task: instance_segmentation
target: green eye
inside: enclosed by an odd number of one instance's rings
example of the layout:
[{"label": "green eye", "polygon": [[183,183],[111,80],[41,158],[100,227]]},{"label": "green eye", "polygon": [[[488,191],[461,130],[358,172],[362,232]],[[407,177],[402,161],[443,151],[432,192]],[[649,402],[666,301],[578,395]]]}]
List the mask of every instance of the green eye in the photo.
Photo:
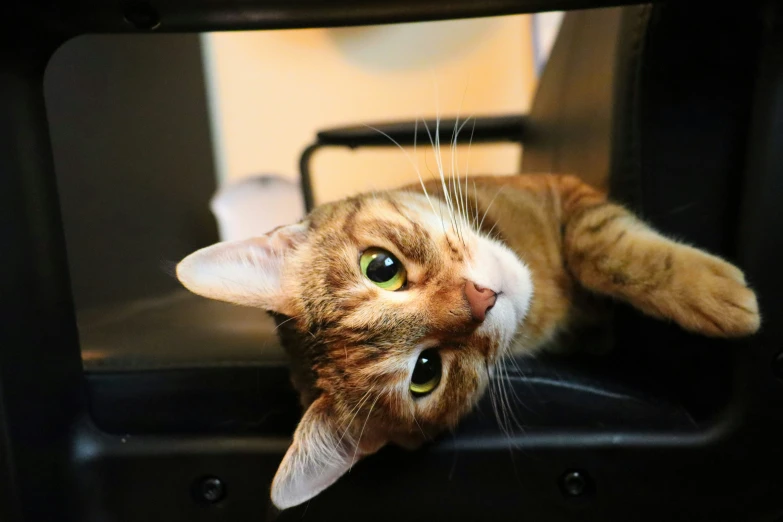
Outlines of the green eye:
[{"label": "green eye", "polygon": [[371,248],[363,252],[360,259],[360,267],[363,275],[379,287],[386,290],[393,291],[398,290],[404,286],[407,280],[405,268],[399,260],[393,255],[387,251],[377,248]]},{"label": "green eye", "polygon": [[411,382],[409,388],[414,397],[422,397],[432,392],[438,385],[441,379],[442,366],[440,356],[437,350],[433,349],[428,349],[421,352],[418,358],[411,378]]}]

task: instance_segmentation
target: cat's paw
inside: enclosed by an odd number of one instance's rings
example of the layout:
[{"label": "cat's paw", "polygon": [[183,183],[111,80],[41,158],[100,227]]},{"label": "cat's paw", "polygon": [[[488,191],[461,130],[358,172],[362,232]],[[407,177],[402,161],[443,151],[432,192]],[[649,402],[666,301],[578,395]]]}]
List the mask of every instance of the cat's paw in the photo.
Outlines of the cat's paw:
[{"label": "cat's paw", "polygon": [[676,312],[675,319],[684,327],[702,334],[717,337],[739,337],[753,334],[759,329],[761,320],[756,295],[747,285],[744,275],[738,268],[716,257],[695,249],[688,249],[679,255],[676,281],[673,286]]}]

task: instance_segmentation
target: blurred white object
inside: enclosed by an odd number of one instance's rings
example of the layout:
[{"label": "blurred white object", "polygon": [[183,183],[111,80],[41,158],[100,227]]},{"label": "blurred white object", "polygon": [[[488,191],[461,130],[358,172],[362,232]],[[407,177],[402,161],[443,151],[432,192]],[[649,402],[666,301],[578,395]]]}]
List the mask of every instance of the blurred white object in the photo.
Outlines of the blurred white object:
[{"label": "blurred white object", "polygon": [[539,77],[547,61],[555,41],[561,25],[564,14],[561,10],[557,12],[540,13],[532,15],[531,28],[531,34],[533,46],[534,60],[536,69],[536,73]]},{"label": "blurred white object", "polygon": [[327,30],[334,43],[343,55],[366,70],[387,71],[435,70],[441,63],[452,62],[469,53],[473,52],[487,40],[495,36],[505,20],[495,17],[449,20],[422,23],[420,22],[332,28]]},{"label": "blurred white object", "polygon": [[279,226],[297,222],[304,217],[304,202],[299,184],[278,176],[265,175],[241,179],[218,190],[211,202],[211,209],[218,223],[220,237],[222,241],[240,240],[260,236]]}]

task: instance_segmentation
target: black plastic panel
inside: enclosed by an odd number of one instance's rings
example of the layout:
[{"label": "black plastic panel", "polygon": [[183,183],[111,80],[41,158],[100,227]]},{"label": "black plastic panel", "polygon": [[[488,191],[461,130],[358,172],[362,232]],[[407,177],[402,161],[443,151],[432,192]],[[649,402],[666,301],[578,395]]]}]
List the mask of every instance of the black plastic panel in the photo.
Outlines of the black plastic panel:
[{"label": "black plastic panel", "polygon": [[0,238],[0,422],[0,519],[16,521],[56,520],[65,513],[66,499],[64,490],[69,478],[63,467],[67,461],[69,436],[74,420],[84,409],[84,386],[74,314],[44,105],[42,81],[44,65],[58,41],[54,39],[14,40],[14,33],[3,32],[0,36]]},{"label": "black plastic panel", "polygon": [[182,288],[164,267],[166,262],[172,264],[192,251],[219,240],[215,223],[208,204],[216,189],[200,39],[196,34],[174,35],[107,35],[78,37],[62,46],[48,64],[45,81],[45,94],[69,257],[75,260],[70,267],[75,304],[79,313],[87,307],[155,295]]},{"label": "black plastic panel", "polygon": [[[279,514],[269,507],[268,490],[278,463],[288,444],[286,437],[241,435],[139,436],[131,434],[111,435],[98,431],[88,423],[81,426],[74,442],[74,475],[80,482],[78,501],[85,520],[138,521],[163,517],[168,520],[302,520],[362,520],[368,517],[379,521],[418,520],[569,521],[735,521],[766,520],[783,512],[783,506],[775,503],[779,485],[747,479],[753,472],[772,477],[773,465],[751,451],[739,462],[733,451],[724,451],[726,428],[634,432],[622,429],[530,431],[512,439],[496,428],[491,428],[478,414],[425,450],[410,452],[390,447],[360,463],[330,489],[307,504]],[[226,485],[226,497],[215,505],[206,505],[191,489],[202,477],[217,477]],[[563,484],[565,475],[576,470],[588,481],[582,494],[570,494]]]},{"label": "black plastic panel", "polygon": [[181,370],[92,373],[88,375],[91,415],[95,423],[106,432],[117,434],[261,434],[265,436],[289,437],[301,417],[298,397],[291,386],[288,368],[284,366],[250,368],[241,367]]},{"label": "black plastic panel", "polygon": [[[414,0],[356,0],[341,2],[325,2],[321,0],[170,0],[151,1],[85,0],[71,0],[53,3],[33,15],[47,26],[67,34],[79,34],[89,32],[170,31],[207,31],[341,26],[436,20],[612,6],[635,3],[627,0],[453,0],[447,2],[439,0],[420,1]],[[684,5],[689,0],[677,0]]]},{"label": "black plastic panel", "polygon": [[[264,311],[204,299],[184,290],[154,298],[79,312],[79,325],[84,365],[88,375],[92,418],[99,427],[115,433],[256,433],[262,435],[290,435],[297,421],[298,407],[288,381],[285,355],[277,338],[275,324]],[[664,326],[663,330],[682,336],[683,342],[666,346],[643,344],[631,338],[627,344],[613,344],[607,327],[584,330],[572,336],[574,354],[525,357],[507,365],[514,397],[520,398],[518,421],[526,428],[619,429],[655,429],[694,428],[706,425],[727,409],[732,393],[732,367],[740,345],[681,333],[675,325]]]},{"label": "black plastic panel", "polygon": [[[10,29],[1,35],[0,66],[0,228],[4,240],[0,276],[3,300],[0,318],[0,429],[0,514],[4,520],[150,521],[255,520],[465,520],[741,522],[775,520],[783,516],[783,444],[783,381],[774,373],[783,345],[780,213],[783,128],[783,26],[776,2],[760,15],[765,21],[761,59],[756,77],[747,166],[742,184],[735,187],[744,207],[736,226],[737,257],[758,289],[767,321],[760,335],[721,354],[717,368],[730,371],[732,393],[712,422],[698,422],[698,429],[636,432],[612,427],[596,432],[554,428],[542,435],[532,432],[516,439],[513,448],[504,434],[471,421],[427,451],[407,453],[392,448],[359,465],[340,483],[308,504],[277,516],[268,506],[268,484],[288,443],[287,437],[248,435],[113,435],[100,430],[87,418],[75,323],[41,89],[44,63],[59,41],[44,34],[34,35],[26,22],[45,19],[49,30],[72,34],[83,30],[132,31],[126,15],[140,27],[168,30],[324,25],[491,14],[493,9],[519,12],[536,6],[553,9],[588,5],[576,2],[508,2],[429,4],[374,2],[325,6],[314,2],[263,7],[203,1],[159,4],[157,13],[138,3],[39,3],[42,14],[27,12],[28,6],[14,3],[1,23]],[[207,475],[225,481],[225,499],[211,506],[193,495],[194,486]],[[584,494],[570,497],[561,488],[564,474],[577,470],[588,479]],[[710,394],[701,379],[691,385],[693,396]],[[669,383],[653,372],[646,378],[664,389]]]},{"label": "black plastic panel", "polygon": [[[290,386],[287,367],[280,365],[266,366],[157,371],[111,372],[92,372],[88,374],[92,419],[105,431],[117,434],[221,434],[232,435],[252,433],[262,436],[290,436],[299,418],[298,398]],[[508,369],[508,377],[498,381],[506,390],[512,417],[504,418],[504,427],[527,435],[555,429],[596,432],[614,429],[637,433],[677,431],[695,433],[710,423],[705,419],[699,419],[680,402],[652,390],[642,391],[632,383],[619,381],[592,371],[584,361],[576,364],[561,360],[521,358]],[[490,395],[483,399],[476,414],[461,427],[459,431],[481,437],[497,430],[497,418]]]}]

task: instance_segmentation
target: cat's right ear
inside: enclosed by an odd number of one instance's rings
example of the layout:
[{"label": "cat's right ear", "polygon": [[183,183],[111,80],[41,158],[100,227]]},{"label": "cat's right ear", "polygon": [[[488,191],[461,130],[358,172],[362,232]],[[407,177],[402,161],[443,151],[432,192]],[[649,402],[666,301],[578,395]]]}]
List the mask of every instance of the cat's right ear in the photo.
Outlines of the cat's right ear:
[{"label": "cat's right ear", "polygon": [[272,501],[277,508],[286,509],[300,504],[309,500],[331,485],[347,472],[355,461],[363,456],[334,423],[323,398],[319,398],[308,407],[294,434],[293,441],[282,461],[272,483],[271,492]]},{"label": "cat's right ear", "polygon": [[178,280],[189,290],[196,294],[209,298],[242,305],[258,307],[285,315],[293,315],[289,300],[283,289],[285,261],[288,254],[308,237],[308,223],[298,223],[278,228],[263,236],[244,240],[218,243],[192,253],[179,263],[176,270]]}]

